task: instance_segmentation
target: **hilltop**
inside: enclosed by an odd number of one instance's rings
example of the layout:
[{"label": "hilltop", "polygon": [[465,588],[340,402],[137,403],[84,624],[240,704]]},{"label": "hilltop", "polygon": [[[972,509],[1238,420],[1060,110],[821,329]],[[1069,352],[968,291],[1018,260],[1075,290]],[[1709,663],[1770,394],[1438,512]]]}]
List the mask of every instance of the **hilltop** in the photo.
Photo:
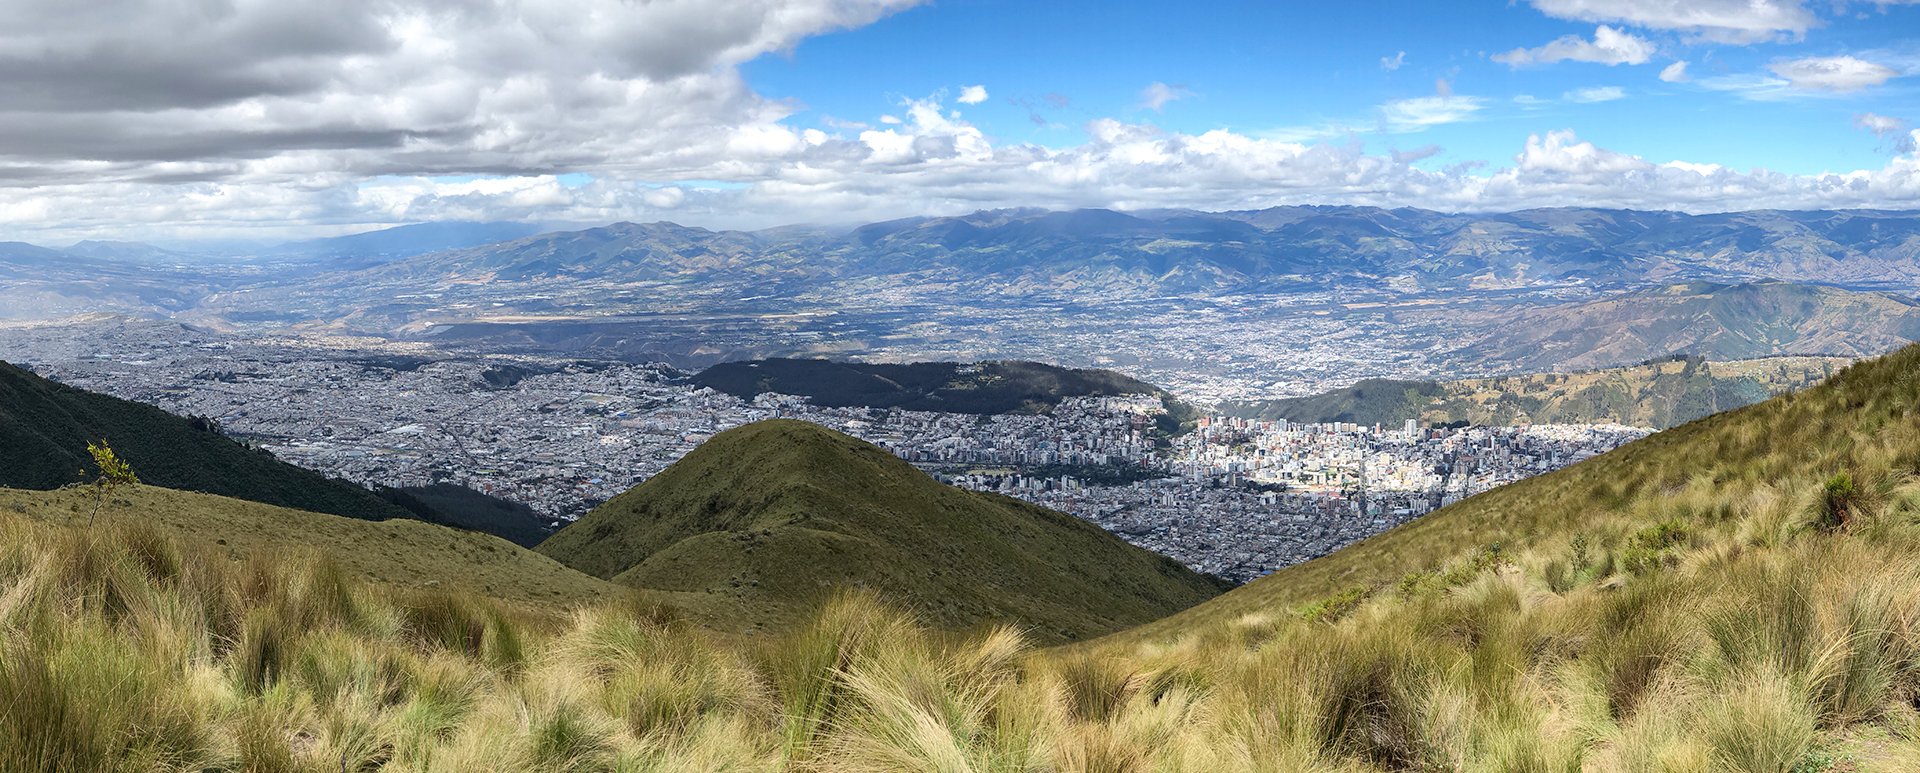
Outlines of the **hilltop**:
[{"label": "hilltop", "polygon": [[1612,423],[1665,429],[1718,412],[1751,404],[1779,393],[1813,385],[1854,360],[1841,357],[1780,357],[1716,362],[1697,357],[1676,356],[1622,367],[1567,373],[1539,373],[1441,382],[1367,379],[1348,387],[1304,397],[1224,405],[1225,414],[1242,418],[1310,423],[1345,422],[1398,426],[1409,418],[1430,426],[1462,422],[1475,425],[1504,425],[1550,423]]},{"label": "hilltop", "polygon": [[1154,619],[1218,594],[1221,585],[1168,559],[1137,548],[1083,520],[1009,498],[948,487],[876,446],[813,424],[774,419],[720,433],[665,471],[565,527],[537,550],[585,573],[634,587],[730,596],[790,620],[818,605],[837,588],[863,587],[914,610],[940,628],[966,628],[995,623],[1015,623],[1042,640],[1084,639]]}]

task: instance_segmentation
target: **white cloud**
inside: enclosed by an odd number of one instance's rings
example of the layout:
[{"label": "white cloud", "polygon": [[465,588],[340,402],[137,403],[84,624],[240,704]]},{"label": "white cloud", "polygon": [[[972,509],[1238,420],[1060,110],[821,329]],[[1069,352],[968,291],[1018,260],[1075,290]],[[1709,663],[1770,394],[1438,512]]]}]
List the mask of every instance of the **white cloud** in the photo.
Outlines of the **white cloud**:
[{"label": "white cloud", "polygon": [[1382,123],[1387,130],[1397,132],[1416,132],[1435,126],[1466,121],[1486,106],[1486,99],[1478,97],[1454,95],[1450,94],[1395,100],[1382,105],[1380,109]]},{"label": "white cloud", "polygon": [[[1468,162],[1430,171],[1415,165],[1430,149],[1375,153],[1340,137],[1376,130],[1405,134],[1481,117],[1490,102],[1436,85],[1435,95],[1387,102],[1365,118],[1261,137],[1224,129],[1192,134],[1106,118],[1087,122],[1082,138],[1054,146],[995,142],[935,99],[909,100],[873,122],[820,122],[826,132],[792,125],[793,103],[756,94],[737,72],[740,63],[825,31],[868,23],[911,0],[586,0],[563,8],[511,1],[383,0],[358,14],[262,0],[152,3],[0,4],[0,237],[62,244],[80,238],[290,237],[437,219],[598,223],[666,218],[714,227],[754,227],[794,222],[849,222],[1005,206],[1242,208],[1294,203],[1352,203],[1478,211],[1564,204],[1715,211],[1761,207],[1920,207],[1920,160],[1905,149],[1881,168],[1819,175],[1742,172],[1682,160],[1654,163],[1552,131],[1529,138],[1511,168],[1487,171]],[[1795,92],[1786,76],[1750,75],[1747,94]],[[1142,93],[1142,104],[1157,109],[1189,93],[1162,82]]]},{"label": "white cloud", "polygon": [[1891,67],[1844,55],[1778,61],[1768,66],[1771,71],[1788,82],[1793,88],[1812,91],[1852,92],[1882,84],[1901,73]]},{"label": "white cloud", "polygon": [[1743,43],[1783,37],[1798,37],[1819,23],[1818,18],[1799,0],[1529,0],[1542,13],[1562,19],[1595,23],[1616,23],[1656,30],[1673,31],[1713,41]]},{"label": "white cloud", "polygon": [[1517,67],[1549,64],[1564,61],[1578,61],[1613,65],[1646,63],[1658,49],[1652,42],[1617,28],[1602,25],[1597,27],[1591,42],[1576,35],[1567,35],[1536,48],[1519,48],[1491,57],[1495,61]]},{"label": "white cloud", "polygon": [[1390,57],[1380,57],[1380,64],[1381,68],[1388,71],[1395,71],[1401,68],[1405,64],[1406,58],[1406,52],[1403,50]]},{"label": "white cloud", "polygon": [[1672,83],[1687,82],[1690,78],[1688,71],[1688,62],[1684,60],[1678,60],[1663,68],[1658,76],[1661,81]]},{"label": "white cloud", "polygon": [[1570,102],[1579,103],[1598,103],[1623,99],[1626,95],[1625,89],[1617,86],[1604,86],[1602,87],[1587,87],[1573,90],[1565,93],[1563,99]]},{"label": "white cloud", "polygon": [[[951,214],[1004,206],[1234,209],[1305,203],[1342,203],[1478,211],[1548,206],[1587,206],[1718,211],[1759,208],[1920,207],[1920,157],[1897,155],[1884,168],[1815,175],[1791,175],[1763,170],[1743,172],[1681,160],[1660,163],[1597,146],[1565,130],[1529,136],[1509,168],[1491,170],[1465,163],[1428,171],[1415,164],[1429,149],[1369,155],[1357,143],[1313,144],[1265,139],[1219,129],[1194,135],[1108,119],[1089,122],[1081,143],[1057,149],[1027,144],[996,145],[931,101],[910,103],[905,124],[858,138],[795,143],[773,158],[686,171],[668,193],[655,173],[612,172],[571,187],[548,175],[447,182],[413,176],[300,187],[230,183],[69,183],[32,189],[0,188],[0,230],[15,238],[54,243],[96,236],[176,237],[251,233],[265,223],[386,224],[441,219],[511,219],[594,224],[616,221],[666,219],[713,227],[757,227],[794,222],[855,223],[908,215]],[[48,213],[66,218],[56,231]]]},{"label": "white cloud", "polygon": [[982,85],[965,86],[955,101],[961,104],[976,105],[985,102],[988,98],[987,89]]},{"label": "white cloud", "polygon": [[1856,116],[1854,122],[1856,127],[1867,130],[1890,143],[1895,152],[1904,154],[1916,152],[1916,142],[1920,140],[1920,131],[1913,131],[1905,120],[1866,111]]},{"label": "white cloud", "polygon": [[650,190],[642,194],[642,199],[648,206],[662,210],[668,210],[678,207],[685,199],[685,191],[677,186],[666,186]]},{"label": "white cloud", "polygon": [[1390,157],[1394,162],[1408,164],[1438,155],[1444,150],[1438,145],[1432,143],[1418,148],[1403,151],[1395,150],[1390,152]]},{"label": "white cloud", "polygon": [[1140,98],[1140,104],[1144,107],[1156,111],[1162,110],[1166,104],[1189,96],[1191,92],[1185,87],[1181,85],[1170,85],[1160,82],[1154,82],[1141,91]]}]

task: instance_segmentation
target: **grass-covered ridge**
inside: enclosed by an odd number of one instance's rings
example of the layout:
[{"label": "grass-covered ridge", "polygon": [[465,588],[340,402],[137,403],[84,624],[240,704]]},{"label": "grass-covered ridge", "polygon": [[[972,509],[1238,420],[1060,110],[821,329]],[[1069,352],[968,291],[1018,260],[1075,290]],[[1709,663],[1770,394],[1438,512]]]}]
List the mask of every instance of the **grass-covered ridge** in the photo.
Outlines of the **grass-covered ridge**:
[{"label": "grass-covered ridge", "polygon": [[865,587],[939,626],[959,629],[994,623],[1020,624],[1041,640],[1086,639],[1155,619],[1217,595],[1223,586],[1165,557],[1135,547],[1086,521],[1003,496],[967,491],[944,485],[877,446],[811,423],[774,419],[720,433],[666,470],[563,529],[538,547],[539,551],[588,574],[633,587],[701,594],[737,603],[756,614],[742,628],[784,625],[845,587]]},{"label": "grass-covered ridge", "polygon": [[89,461],[86,444],[104,440],[133,465],[145,482],[170,488],[205,492],[300,509],[368,519],[408,517],[408,511],[380,499],[362,487],[279,461],[263,451],[247,447],[220,434],[209,422],[177,416],[151,406],[58,384],[8,363],[0,362],[0,487],[50,489],[88,479],[96,472]]}]

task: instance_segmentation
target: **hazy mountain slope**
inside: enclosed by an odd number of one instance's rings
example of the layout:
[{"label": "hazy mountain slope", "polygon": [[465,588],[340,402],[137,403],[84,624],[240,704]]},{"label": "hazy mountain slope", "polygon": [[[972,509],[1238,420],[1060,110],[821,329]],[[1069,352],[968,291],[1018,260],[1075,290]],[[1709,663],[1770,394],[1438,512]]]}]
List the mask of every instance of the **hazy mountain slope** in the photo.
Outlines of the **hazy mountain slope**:
[{"label": "hazy mountain slope", "polygon": [[361,487],[285,463],[224,437],[207,424],[177,416],[151,406],[57,384],[15,366],[0,361],[0,487],[50,489],[81,481],[94,472],[86,448],[87,442],[105,440],[136,469],[144,482],[163,487],[206,492],[311,511],[368,519],[407,517],[407,511],[385,502]]},{"label": "hazy mountain slope", "polygon": [[468,248],[520,239],[539,233],[542,229],[536,225],[507,222],[455,222],[449,221],[415,224],[341,236],[286,243],[267,250],[270,254],[332,259],[336,266],[373,265],[381,262],[434,252]]},{"label": "hazy mountain slope", "polygon": [[1005,361],[979,363],[930,362],[903,364],[837,362],[823,359],[772,359],[720,363],[694,376],[695,383],[746,399],[768,392],[808,397],[816,405],[835,407],[857,406],[982,414],[1046,411],[1067,397],[1140,394],[1163,395],[1164,390],[1114,371],[1065,368],[1033,362]]},{"label": "hazy mountain slope", "polygon": [[1664,429],[1715,413],[1755,403],[1780,392],[1810,386],[1852,361],[1846,357],[1781,357],[1720,362],[1684,357],[1591,371],[1519,375],[1440,382],[1364,380],[1351,387],[1304,397],[1224,405],[1224,413],[1243,418],[1314,423],[1335,421],[1398,426],[1412,418],[1427,426],[1461,422],[1479,425],[1558,423],[1615,423]]},{"label": "hazy mountain slope", "polygon": [[1920,464],[1920,346],[1909,346],[1891,354],[1848,367],[1817,386],[1679,426],[1586,461],[1484,493],[1330,555],[1281,570],[1198,607],[1144,627],[1130,636],[1151,638],[1264,610],[1274,612],[1350,590],[1371,592],[1439,568],[1446,561],[1497,544],[1506,552],[1543,545],[1610,521],[1624,521],[1636,529],[1672,516],[1691,529],[1726,524],[1759,488],[1809,507],[1833,475],[1846,472],[1869,497],[1884,497]]},{"label": "hazy mountain slope", "polygon": [[1530,371],[1605,367],[1683,353],[1715,360],[1746,359],[1781,354],[1871,356],[1920,338],[1920,302],[1891,294],[1776,282],[1729,285],[1691,283],[1644,290],[1578,303],[1540,308],[1487,320],[1490,331],[1459,355],[1485,369]]},{"label": "hazy mountain slope", "polygon": [[787,620],[824,600],[835,588],[864,587],[922,613],[935,625],[956,629],[1003,621],[1031,629],[1042,640],[1082,639],[1145,622],[1218,594],[1220,586],[1171,560],[1140,549],[1082,520],[1011,499],[948,487],[875,446],[816,425],[775,419],[721,433],[663,472],[569,525],[538,547],[539,551],[586,573],[636,587],[715,594],[773,607]]}]

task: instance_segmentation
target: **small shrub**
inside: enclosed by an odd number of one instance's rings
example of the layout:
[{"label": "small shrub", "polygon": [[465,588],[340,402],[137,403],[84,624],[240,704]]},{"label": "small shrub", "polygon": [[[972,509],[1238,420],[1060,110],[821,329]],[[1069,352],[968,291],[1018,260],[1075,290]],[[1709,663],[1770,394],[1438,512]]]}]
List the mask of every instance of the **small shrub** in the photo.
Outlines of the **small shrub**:
[{"label": "small shrub", "polygon": [[1297,611],[1298,616],[1308,622],[1323,622],[1330,623],[1338,621],[1359,607],[1370,593],[1364,588],[1354,588],[1308,604]]},{"label": "small shrub", "polygon": [[1858,495],[1853,477],[1848,472],[1840,472],[1829,478],[1823,486],[1823,505],[1820,527],[1830,530],[1844,530],[1849,526],[1854,516]]}]

